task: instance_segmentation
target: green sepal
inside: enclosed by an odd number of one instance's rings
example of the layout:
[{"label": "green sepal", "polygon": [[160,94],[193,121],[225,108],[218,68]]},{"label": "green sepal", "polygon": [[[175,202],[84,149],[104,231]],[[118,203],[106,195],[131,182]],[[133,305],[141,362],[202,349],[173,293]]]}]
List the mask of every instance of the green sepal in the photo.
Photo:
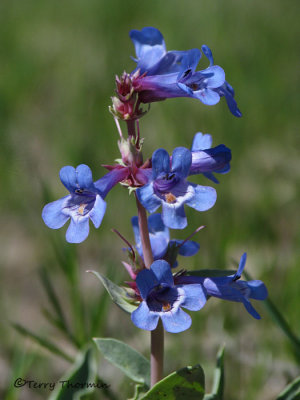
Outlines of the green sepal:
[{"label": "green sepal", "polygon": [[299,376],[287,386],[286,387],[279,395],[276,400],[299,400],[300,398],[300,376]]},{"label": "green sepal", "polygon": [[219,350],[217,356],[217,360],[216,367],[214,373],[213,386],[212,393],[205,395],[204,400],[223,400],[224,390],[224,346],[222,346]]},{"label": "green sepal", "polygon": [[140,400],[155,400],[159,399],[174,400],[199,400],[203,399],[205,391],[205,376],[202,368],[199,364],[194,366],[188,366],[172,373],[154,385]]},{"label": "green sepal", "polygon": [[93,273],[101,282],[109,294],[113,302],[118,305],[121,309],[128,313],[132,313],[137,307],[138,306],[131,303],[135,300],[130,297],[125,288],[119,286],[114,283],[104,276],[98,272],[94,271],[86,271]]},{"label": "green sepal", "polygon": [[[97,383],[97,373],[96,375],[97,368],[94,357],[93,353],[93,349],[90,347],[85,350],[79,353],[70,371],[56,383],[56,388],[49,398],[49,400],[67,400],[72,399],[77,400],[81,399],[84,395],[92,393],[95,389],[94,385],[98,384]],[[81,384],[86,387],[80,387],[80,383]],[[73,383],[74,387],[71,387]],[[65,383],[61,382],[65,381]]]},{"label": "green sepal", "polygon": [[126,376],[127,376],[135,382],[145,385],[150,386],[150,364],[148,360],[141,354],[137,351],[123,342],[110,338],[93,338],[94,341],[97,347],[104,357],[106,359],[124,372]]}]

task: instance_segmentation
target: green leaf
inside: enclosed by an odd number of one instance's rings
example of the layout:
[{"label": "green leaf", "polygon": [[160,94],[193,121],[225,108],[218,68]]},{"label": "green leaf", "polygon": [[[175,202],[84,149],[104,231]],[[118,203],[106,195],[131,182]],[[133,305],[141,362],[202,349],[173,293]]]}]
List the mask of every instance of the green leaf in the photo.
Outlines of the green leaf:
[{"label": "green leaf", "polygon": [[134,349],[122,342],[114,339],[108,338],[95,338],[93,339],[103,356],[114,365],[119,368],[131,379],[136,382],[146,384],[149,388],[150,384],[150,364],[148,360],[142,355]]},{"label": "green leaf", "polygon": [[[282,331],[287,337],[294,348],[294,354],[299,362],[300,358],[300,338],[294,333],[292,329],[283,315],[275,305],[269,296],[267,299],[263,301],[263,304],[273,320]],[[253,280],[248,272],[244,271],[244,276],[249,280]]]},{"label": "green leaf", "polygon": [[275,322],[285,335],[286,335],[290,342],[294,347],[294,348],[299,361],[300,358],[300,338],[295,335],[290,326],[282,314],[271,300],[272,299],[268,298],[263,303],[265,307]]},{"label": "green leaf", "polygon": [[84,351],[79,353],[74,364],[71,369],[61,380],[57,382],[56,389],[50,397],[49,400],[78,400],[84,395],[93,392],[97,383],[96,372],[96,364],[93,355],[93,348],[88,348]]},{"label": "green leaf", "polygon": [[281,392],[277,398],[277,400],[299,400],[300,398],[300,376],[293,381]]},{"label": "green leaf", "polygon": [[135,390],[134,395],[131,399],[128,400],[140,400],[142,396],[146,393],[149,387],[143,384],[138,384],[135,386]]},{"label": "green leaf", "polygon": [[40,278],[47,295],[50,303],[52,306],[58,318],[57,320],[60,322],[61,327],[68,331],[68,330],[65,317],[59,300],[56,294],[51,280],[47,271],[45,267],[44,267],[40,269]]},{"label": "green leaf", "polygon": [[114,303],[118,305],[121,309],[128,313],[132,313],[137,307],[137,306],[130,303],[130,299],[125,289],[115,284],[107,278],[105,277],[101,274],[95,271],[87,271],[93,273],[101,282],[109,294]]},{"label": "green leaf", "polygon": [[209,277],[213,278],[214,277],[223,277],[231,275],[234,275],[236,272],[236,270],[230,270],[210,269],[202,269],[200,270],[190,271],[189,270],[188,275],[194,276]]},{"label": "green leaf", "polygon": [[205,379],[203,369],[199,364],[193,367],[189,366],[174,372],[154,385],[140,400],[155,400],[159,399],[172,400],[202,400],[205,392]]},{"label": "green leaf", "polygon": [[223,400],[224,390],[224,346],[222,346],[219,350],[217,356],[217,362],[216,367],[214,372],[214,376],[212,393],[205,395],[204,400]]},{"label": "green leaf", "polygon": [[59,348],[53,343],[47,339],[44,338],[30,331],[26,328],[18,324],[14,323],[11,325],[21,334],[25,336],[28,336],[35,341],[40,345],[48,350],[53,353],[61,357],[70,362],[73,362],[73,359],[62,350]]}]

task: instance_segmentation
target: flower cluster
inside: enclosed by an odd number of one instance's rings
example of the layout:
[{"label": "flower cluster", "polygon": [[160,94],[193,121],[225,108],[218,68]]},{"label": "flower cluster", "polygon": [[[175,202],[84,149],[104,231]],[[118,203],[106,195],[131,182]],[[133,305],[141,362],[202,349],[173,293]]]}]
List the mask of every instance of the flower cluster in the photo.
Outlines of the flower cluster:
[{"label": "flower cluster", "polygon": [[[135,246],[121,236],[130,248],[129,262],[123,262],[133,281],[126,282],[131,291],[131,296],[138,305],[131,315],[131,319],[137,327],[147,330],[155,330],[160,318],[165,330],[174,333],[184,331],[191,326],[191,318],[182,308],[192,311],[200,311],[210,297],[243,303],[247,311],[256,319],[260,318],[249,299],[264,300],[267,296],[267,290],[263,282],[257,280],[247,281],[240,280],[246,261],[246,253],[242,256],[238,270],[235,274],[214,276],[207,273],[181,271],[173,275],[174,268],[178,266],[177,256],[194,256],[201,248],[197,242],[189,240],[193,234],[185,240],[170,239],[170,229],[184,229],[188,224],[184,207],[187,206],[202,213],[212,208],[218,196],[215,188],[189,182],[188,176],[201,175],[218,184],[214,173],[223,174],[230,172],[231,150],[223,144],[212,148],[212,135],[199,132],[194,136],[191,148],[176,147],[170,155],[166,149],[159,148],[144,162],[142,151],[143,138],[140,137],[139,120],[145,112],[141,107],[141,103],[149,103],[175,97],[193,97],[208,105],[216,105],[223,96],[232,114],[240,118],[241,114],[234,98],[234,90],[225,79],[225,71],[215,63],[209,46],[183,51],[167,51],[163,37],[159,30],[147,26],[140,31],[132,30],[130,35],[135,47],[137,67],[129,74],[125,72],[120,78],[116,78],[116,95],[112,97],[112,111],[121,138],[118,142],[121,158],[112,165],[103,165],[109,172],[94,182],[89,166],[82,164],[75,169],[71,166],[63,167],[60,172],[60,180],[69,192],[66,196],[45,206],[42,213],[45,224],[52,229],[61,228],[70,218],[70,224],[66,232],[66,240],[70,243],[80,243],[88,237],[90,218],[96,229],[100,226],[106,210],[105,197],[118,182],[134,193],[138,204],[139,216],[131,219],[135,240]],[[202,54],[209,60],[209,66],[202,70],[196,70]],[[124,138],[118,119],[126,121],[129,136]],[[147,221],[145,209],[151,214]],[[161,214],[155,213],[161,206]],[[194,233],[204,228],[200,226]]]}]

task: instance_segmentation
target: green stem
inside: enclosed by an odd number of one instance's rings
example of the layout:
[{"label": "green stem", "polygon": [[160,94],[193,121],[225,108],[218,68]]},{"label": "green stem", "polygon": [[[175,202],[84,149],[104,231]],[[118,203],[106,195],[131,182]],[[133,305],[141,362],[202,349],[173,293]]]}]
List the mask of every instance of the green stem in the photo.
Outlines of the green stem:
[{"label": "green stem", "polygon": [[[163,370],[164,348],[164,332],[162,324],[160,319],[158,325],[155,330],[151,331],[151,387],[163,378]],[[145,208],[141,205],[137,198],[136,200],[137,204],[138,212],[139,229],[140,233],[145,265],[147,269],[150,269],[151,265],[153,262],[153,258],[149,235],[148,227],[147,216]]]}]

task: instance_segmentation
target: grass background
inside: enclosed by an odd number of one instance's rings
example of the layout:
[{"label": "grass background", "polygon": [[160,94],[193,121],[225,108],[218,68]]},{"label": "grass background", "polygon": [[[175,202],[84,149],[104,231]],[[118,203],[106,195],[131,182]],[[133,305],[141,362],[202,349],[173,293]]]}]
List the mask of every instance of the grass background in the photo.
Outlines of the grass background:
[{"label": "grass background", "polygon": [[[43,205],[64,195],[65,191],[58,178],[60,167],[88,163],[97,179],[105,172],[101,167],[118,157],[117,132],[108,109],[114,90],[114,75],[133,70],[134,64],[129,58],[135,52],[128,36],[129,30],[153,25],[163,32],[168,49],[183,50],[207,44],[212,48],[216,64],[225,68],[226,78],[236,91],[236,99],[244,117],[238,120],[229,113],[224,99],[214,107],[207,107],[193,99],[174,99],[152,105],[150,113],[141,120],[141,134],[145,137],[144,154],[149,155],[160,146],[171,152],[176,145],[190,147],[194,133],[200,131],[213,134],[215,145],[223,143],[232,149],[232,171],[221,177],[216,206],[205,214],[187,210],[190,225],[184,232],[175,231],[173,237],[182,238],[202,223],[208,227],[197,235],[202,248],[194,259],[182,260],[181,266],[189,268],[232,267],[244,251],[248,252],[247,271],[256,278],[264,280],[274,301],[296,333],[300,331],[299,304],[299,136],[296,131],[299,109],[299,62],[296,43],[299,36],[298,2],[229,0],[211,1],[126,1],[116,0],[32,1],[3,0],[0,5],[0,167],[1,187],[0,280],[1,344],[0,383],[4,399],[38,399],[47,397],[45,391],[12,388],[12,379],[18,371],[37,381],[59,380],[69,364],[22,337],[11,328],[10,321],[18,322],[43,335],[54,339],[72,355],[74,351],[69,343],[43,319],[40,309],[48,305],[37,272],[46,264],[69,321],[80,328],[68,290],[52,245],[54,240],[65,251],[73,254],[75,246],[64,244],[64,231],[52,232],[44,226],[40,216]],[[256,305],[264,318],[260,321],[253,320],[240,305],[211,299],[202,311],[193,315],[193,326],[189,331],[178,335],[166,334],[166,372],[200,361],[205,369],[209,388],[216,351],[220,343],[226,343],[226,400],[272,400],[300,371],[292,347],[261,304]],[[101,289],[99,283],[84,271],[89,268],[105,271],[119,283],[127,277],[121,266],[122,245],[109,229],[113,226],[133,241],[129,220],[135,212],[134,197],[129,198],[126,189],[117,186],[108,196],[108,209],[100,230],[91,229],[90,239],[76,247],[76,265],[81,295],[92,310]],[[111,336],[127,342],[147,354],[148,334],[134,328],[128,318],[112,304],[107,303],[98,336]],[[116,370],[101,361],[99,373],[123,399],[128,388],[128,381],[115,383]],[[202,177],[195,177],[194,182],[209,184]],[[207,65],[203,58],[200,68]]]}]

